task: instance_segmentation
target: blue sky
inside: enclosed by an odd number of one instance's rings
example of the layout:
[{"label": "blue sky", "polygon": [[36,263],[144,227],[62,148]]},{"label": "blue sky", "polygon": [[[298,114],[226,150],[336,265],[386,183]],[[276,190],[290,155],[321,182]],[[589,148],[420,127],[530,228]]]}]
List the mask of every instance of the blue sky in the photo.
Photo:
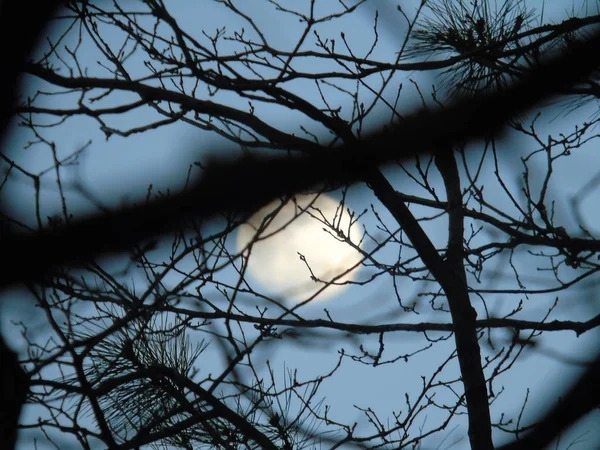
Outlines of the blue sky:
[{"label": "blue sky", "polygon": [[[48,130],[47,138],[57,142],[57,148],[66,155],[91,140],[91,146],[82,155],[78,167],[63,172],[65,179],[85,183],[86,189],[105,206],[112,206],[144,197],[151,182],[155,191],[182,188],[188,167],[194,161],[205,158],[217,148],[220,155],[232,147],[213,134],[199,131],[182,123],[124,138],[114,135],[107,140],[94,121],[86,118],[73,118],[64,126]],[[451,340],[412,358],[407,362],[373,368],[345,362],[339,375],[323,384],[321,393],[337,418],[359,421],[359,427],[366,427],[365,416],[353,407],[371,407],[383,415],[402,408],[405,392],[414,392],[421,384],[420,375],[429,373],[453,350]],[[540,349],[522,360],[501,379],[508,391],[493,405],[493,412],[517,413],[528,387],[531,391],[528,414],[533,418],[549,405],[547,388],[574,376],[579,370],[571,364],[559,363],[555,354],[581,361],[590,360],[598,341],[598,332],[591,332],[577,339],[573,333],[556,333],[545,338]],[[305,308],[306,317],[324,317],[323,307],[327,308],[333,317],[344,322],[383,322],[424,320],[435,315],[424,313],[416,318],[405,314],[390,315],[396,305],[390,279],[348,289],[340,297],[325,303]],[[272,365],[282,376],[284,367],[296,367],[305,379],[334,365],[338,349],[348,345],[329,337],[325,347],[300,348],[294,345],[281,346],[268,355]],[[226,24],[229,31],[244,25],[235,21],[219,2],[190,2],[174,2],[172,10],[183,29],[212,31]],[[566,181],[559,191],[553,193],[559,206],[568,204],[569,198],[598,171],[600,159],[592,144],[564,162],[559,176]],[[302,26],[291,20],[283,21],[266,2],[256,2],[249,11],[265,34],[282,48],[292,48]],[[322,28],[322,35],[339,40],[340,29],[344,29],[353,47],[359,54],[370,45],[375,7],[370,6],[340,23]],[[7,143],[9,156],[35,173],[52,166],[52,160],[46,147],[39,145],[23,150],[24,144],[30,139],[25,130],[14,127]],[[380,10],[382,43],[375,56],[395,54],[397,43],[394,38],[394,26],[398,20],[393,2],[374,2]],[[263,120],[282,129],[298,132],[300,125],[310,126],[310,120],[281,108],[264,107],[259,111]],[[14,215],[33,224],[31,197],[32,191],[26,183],[16,182],[4,196],[14,202]],[[575,306],[577,294],[567,292],[554,318],[568,312],[570,318],[589,317],[594,310],[596,315],[600,301],[591,299],[590,306]],[[407,333],[396,333],[387,336],[386,351],[408,354],[423,345],[420,337]],[[549,107],[544,113],[546,123],[541,131],[555,133],[568,129],[582,117],[589,117],[589,110],[550,122],[558,110]],[[446,448],[465,434],[464,422],[458,421],[460,428],[452,432],[449,428],[426,442],[427,448]],[[358,212],[377,203],[365,186],[355,186],[350,190],[349,205]],[[597,192],[586,199],[586,219],[593,230],[599,231],[596,205],[600,197]],[[522,319],[542,310],[554,300],[554,295],[531,297]],[[42,193],[43,217],[60,211],[55,189]],[[8,330],[8,319],[24,316],[35,324],[38,319],[27,315],[27,309],[3,307],[3,330]],[[396,172],[385,170],[397,189],[406,193],[417,193],[415,186]],[[408,111],[419,103],[411,82],[404,80],[405,86],[402,108]],[[113,125],[123,128],[145,122],[152,114],[148,113],[113,120]],[[88,201],[77,195],[68,198],[70,207],[82,214],[96,209]],[[424,226],[434,242],[444,242],[445,228],[437,223]],[[299,83],[294,89],[308,99],[318,102],[317,94],[310,83]],[[517,152],[531,143],[520,137],[508,136],[503,144]],[[564,2],[544,6],[546,17],[564,18]],[[506,161],[507,182],[518,191],[516,166]],[[592,427],[587,423],[562,438],[561,448],[565,448],[572,439]],[[430,75],[413,73],[406,75],[426,86],[434,81]],[[508,208],[508,202],[498,193],[489,193],[496,205]],[[365,348],[376,349],[377,339],[376,335],[362,340]],[[383,107],[372,114],[371,125],[375,125],[386,113]],[[401,289],[405,298],[411,298],[414,290],[405,280]],[[103,70],[94,63],[97,57],[90,49],[88,63],[101,75]],[[492,301],[498,314],[507,306],[501,297]],[[72,100],[53,97],[53,106],[72,104]],[[370,214],[365,216],[364,225],[373,229],[376,219]],[[331,103],[345,102],[331,89],[328,93]],[[381,258],[392,260],[398,256],[391,247]],[[239,100],[225,94],[219,101],[228,102],[235,106]],[[393,224],[391,217],[380,206],[379,211],[386,223]],[[463,438],[452,449],[468,448],[468,441]],[[40,85],[28,79],[26,89],[33,91]],[[587,449],[596,438],[571,448]],[[225,279],[233,276],[233,271],[226,270],[219,274]],[[216,352],[213,357],[216,370],[222,364]],[[438,420],[434,415],[428,415],[426,426]],[[569,231],[573,224],[566,215],[564,225]],[[526,272],[528,260],[518,262]],[[530,2],[531,6],[541,9],[540,3]],[[491,182],[485,189],[492,192],[494,188]],[[297,3],[287,1],[282,3],[288,7]],[[407,1],[406,11],[411,12],[411,4]],[[311,36],[306,43],[315,43]],[[368,277],[368,269],[361,276]]]}]

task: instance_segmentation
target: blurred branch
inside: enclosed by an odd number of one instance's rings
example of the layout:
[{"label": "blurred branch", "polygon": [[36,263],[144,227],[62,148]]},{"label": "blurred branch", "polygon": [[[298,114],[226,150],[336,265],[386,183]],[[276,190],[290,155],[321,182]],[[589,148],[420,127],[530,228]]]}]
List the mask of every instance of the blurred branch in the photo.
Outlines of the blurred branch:
[{"label": "blurred branch", "polygon": [[553,409],[544,417],[533,431],[522,439],[498,448],[498,450],[520,450],[543,449],[555,439],[561,432],[598,406],[600,402],[600,360],[600,355],[596,355],[594,362]]},{"label": "blurred branch", "polygon": [[170,198],[157,200],[142,206],[127,207],[115,212],[78,221],[36,234],[5,236],[0,243],[4,251],[0,257],[0,285],[8,285],[17,281],[38,279],[54,265],[77,261],[93,254],[121,250],[145,238],[168,231],[177,225],[184,216],[209,217],[220,211],[252,212],[278,196],[290,194],[326,181],[335,185],[356,182],[364,178],[367,169],[390,161],[412,158],[415,153],[429,153],[433,148],[447,147],[453,143],[501,132],[503,125],[514,116],[581,79],[588,73],[598,67],[600,56],[596,50],[600,45],[600,35],[596,34],[593,38],[572,48],[570,52],[552,58],[535,69],[528,76],[508,90],[474,99],[463,99],[447,109],[435,111],[419,111],[395,125],[376,132],[362,140],[333,149],[322,148],[308,151],[306,155],[271,159],[247,158],[230,161],[213,161],[207,165],[204,177],[190,189]]},{"label": "blurred branch", "polygon": [[[0,144],[4,144],[5,134],[14,112],[13,108],[18,85],[17,81],[22,69],[23,60],[28,56],[44,30],[48,20],[53,14],[60,2],[56,0],[49,0],[41,3],[26,0],[17,2],[9,1],[0,2],[0,42],[10,43],[3,51],[3,68],[0,72]],[[7,450],[16,447],[17,437],[17,425],[28,388],[28,381],[25,373],[18,363],[17,356],[6,344],[0,333],[0,382],[3,386],[1,402],[2,406],[2,414],[0,418],[0,441]],[[0,203],[0,212],[4,209]]]},{"label": "blurred branch", "polygon": [[0,335],[0,360],[2,391],[0,400],[2,404],[0,415],[0,442],[4,443],[7,449],[14,447],[17,437],[17,427],[21,409],[25,399],[28,389],[28,378],[25,372],[20,366],[16,355],[6,344]]},{"label": "blurred branch", "polygon": [[61,2],[57,0],[49,0],[41,3],[26,0],[17,2],[8,1],[0,2],[0,38],[2,42],[8,42],[12,43],[3,50],[3,69],[0,73],[0,138],[4,137],[5,132],[12,117],[15,97],[17,92],[18,78],[21,73],[24,60],[31,52],[39,37],[46,28],[48,19],[53,16],[54,11]]}]

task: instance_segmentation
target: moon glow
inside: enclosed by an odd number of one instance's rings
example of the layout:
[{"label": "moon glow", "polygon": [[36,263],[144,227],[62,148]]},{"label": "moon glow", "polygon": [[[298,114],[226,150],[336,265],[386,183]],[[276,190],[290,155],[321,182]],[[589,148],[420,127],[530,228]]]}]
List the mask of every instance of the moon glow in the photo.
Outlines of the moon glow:
[{"label": "moon glow", "polygon": [[[306,300],[332,281],[336,283],[330,285],[316,297],[315,301],[327,299],[340,293],[346,286],[339,284],[354,279],[358,273],[358,264],[363,259],[358,250],[343,239],[348,239],[358,248],[362,235],[356,216],[352,219],[346,207],[341,207],[340,202],[323,194],[319,195],[297,194],[294,199],[289,200],[284,206],[282,200],[275,200],[257,212],[237,230],[237,249],[248,257],[247,270],[265,292],[298,302]],[[318,281],[311,280],[311,270]],[[343,236],[337,235],[340,230]]]}]

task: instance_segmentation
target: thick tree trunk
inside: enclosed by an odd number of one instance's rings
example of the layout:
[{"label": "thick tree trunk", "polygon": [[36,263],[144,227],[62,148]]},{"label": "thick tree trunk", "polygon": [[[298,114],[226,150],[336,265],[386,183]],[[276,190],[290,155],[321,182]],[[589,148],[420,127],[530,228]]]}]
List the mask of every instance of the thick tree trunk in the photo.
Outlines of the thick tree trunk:
[{"label": "thick tree trunk", "polygon": [[435,153],[435,163],[443,178],[447,195],[449,224],[448,246],[445,263],[453,276],[454,281],[443,287],[447,297],[455,330],[455,340],[467,403],[469,423],[469,436],[472,450],[493,450],[493,446],[491,434],[491,422],[486,384],[481,362],[481,357],[476,328],[476,313],[470,302],[463,257],[464,248],[463,244],[464,236],[464,219],[460,179],[454,153],[451,148],[445,148]]},{"label": "thick tree trunk", "polygon": [[449,148],[440,152],[440,156],[436,157],[436,162],[442,173],[447,191],[449,207],[449,233],[448,252],[445,260],[441,257],[406,205],[399,199],[391,185],[378,170],[371,171],[366,181],[370,185],[378,199],[388,208],[410,240],[429,270],[439,283],[447,297],[454,325],[455,340],[462,379],[464,387],[469,421],[469,437],[472,450],[493,450],[490,415],[487,391],[481,361],[480,349],[475,326],[476,314],[470,303],[464,266],[462,259],[463,249],[463,226],[462,203],[458,173],[454,156]]}]

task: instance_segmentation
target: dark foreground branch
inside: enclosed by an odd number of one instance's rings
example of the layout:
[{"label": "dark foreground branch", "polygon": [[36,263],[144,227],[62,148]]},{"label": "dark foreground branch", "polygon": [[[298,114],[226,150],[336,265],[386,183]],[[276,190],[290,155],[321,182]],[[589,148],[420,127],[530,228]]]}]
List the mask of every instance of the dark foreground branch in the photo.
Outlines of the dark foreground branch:
[{"label": "dark foreground branch", "polygon": [[38,279],[53,266],[88,258],[99,253],[122,250],[141,240],[177,227],[184,216],[209,217],[222,210],[245,212],[254,211],[275,197],[307,189],[324,182],[334,184],[355,182],[361,179],[365,168],[378,166],[389,161],[410,158],[417,152],[426,153],[435,148],[449,148],[450,144],[499,132],[507,121],[517,114],[584,78],[586,74],[597,68],[600,62],[600,33],[590,40],[573,48],[569,53],[558,56],[538,67],[520,82],[507,90],[476,99],[465,99],[448,108],[438,111],[419,111],[396,125],[374,133],[365,139],[342,147],[314,152],[304,156],[273,159],[241,159],[225,162],[214,162],[208,165],[204,177],[192,188],[173,197],[68,224],[54,231],[48,231],[35,235],[7,235],[0,242],[0,286],[19,281]]},{"label": "dark foreground branch", "polygon": [[598,406],[600,402],[600,353],[587,371],[551,411],[547,414],[533,431],[524,438],[501,447],[497,450],[529,450],[546,448],[561,432]]}]

